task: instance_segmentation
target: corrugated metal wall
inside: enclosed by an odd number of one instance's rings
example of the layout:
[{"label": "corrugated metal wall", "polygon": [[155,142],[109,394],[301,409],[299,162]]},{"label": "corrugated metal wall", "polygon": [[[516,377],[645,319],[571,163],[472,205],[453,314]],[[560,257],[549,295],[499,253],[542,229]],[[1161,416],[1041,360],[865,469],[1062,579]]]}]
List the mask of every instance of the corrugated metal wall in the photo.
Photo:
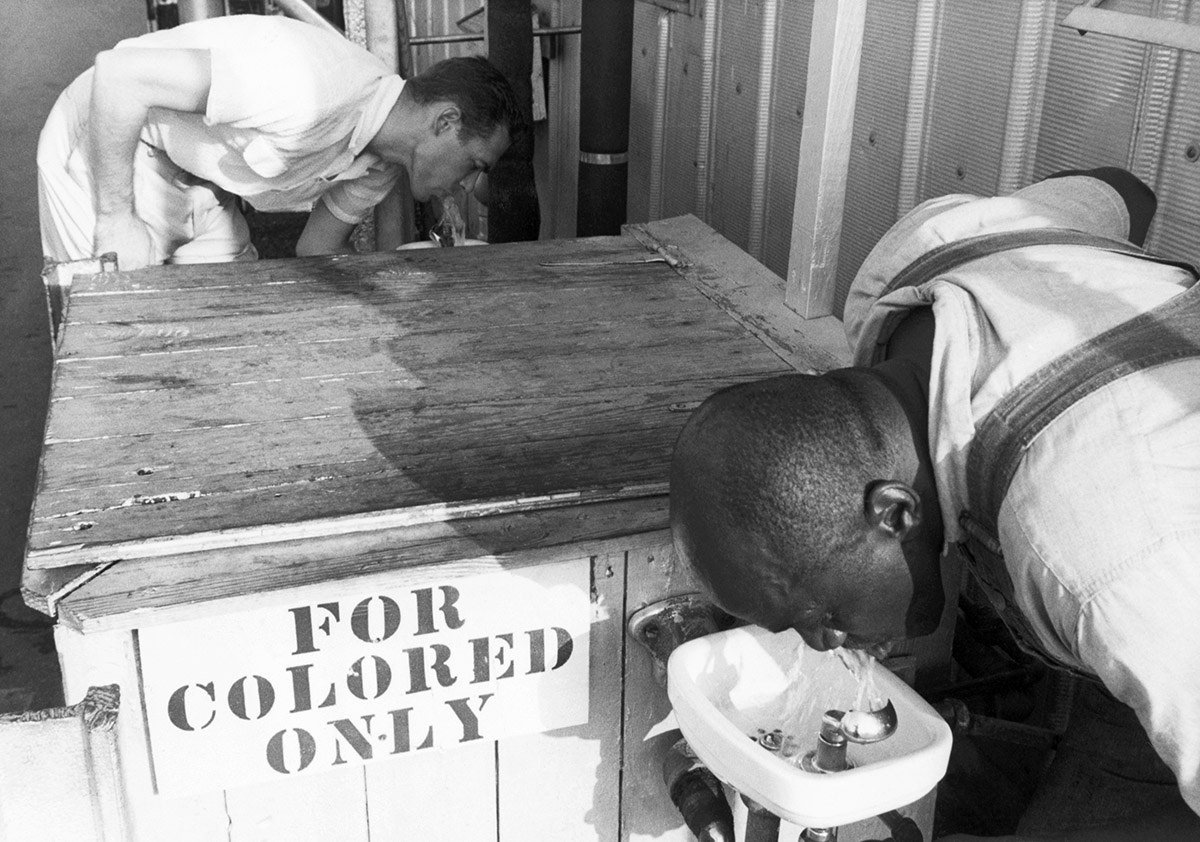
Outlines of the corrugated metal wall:
[{"label": "corrugated metal wall", "polygon": [[[1079,0],[869,0],[838,273],[839,302],[863,258],[903,207],[948,192],[995,193],[1001,181],[1014,66],[1023,15],[1046,13],[1033,98],[1017,112],[1030,128],[1019,169],[1022,178],[1040,178],[1058,169],[1110,165],[1128,166],[1158,190],[1160,206],[1150,245],[1166,255],[1200,260],[1200,58],[1095,34],[1082,35],[1057,24]],[[786,275],[814,0],[700,0],[698,15],[670,11],[645,0],[635,3],[628,207],[630,222],[693,212],[741,247],[751,249],[752,227],[759,228],[754,255],[780,276]],[[548,68],[548,119],[539,127],[537,167],[545,237],[573,237],[578,149],[578,37],[564,36]],[[480,0],[406,0],[413,35],[455,31],[455,20],[478,7]],[[1107,8],[1196,21],[1200,13],[1198,0],[1111,0]],[[535,4],[545,25],[578,25],[580,0],[539,0]],[[433,60],[478,47],[420,48],[415,53],[418,70]],[[753,206],[756,148],[766,150],[765,178],[757,206]],[[760,80],[770,79],[768,119],[760,125]],[[773,49],[774,65],[765,76],[760,65],[765,44]],[[905,138],[923,140],[906,160]],[[927,58],[929,73],[913,72]]]},{"label": "corrugated metal wall", "polygon": [[[857,269],[881,235],[895,221],[900,192],[900,181],[906,129],[913,33],[916,19],[916,3],[908,1],[880,0],[869,7],[864,33],[863,60],[860,68],[859,85],[845,202],[846,215],[839,252],[838,290],[836,300],[842,302]],[[777,274],[785,275],[788,253],[785,249],[779,269],[775,263],[767,263]]]},{"label": "corrugated metal wall", "polygon": [[[705,0],[717,13],[714,86],[707,96],[712,118],[707,207],[694,200],[698,122],[706,94],[702,81],[704,18],[666,12],[639,2],[635,40],[629,220],[643,221],[651,207],[660,207],[662,217],[691,211],[745,249],[751,214],[761,214],[764,234],[757,258],[782,277],[786,273],[813,0],[783,0],[778,13],[765,197],[760,207],[750,207],[764,0]],[[998,190],[1023,2],[984,0],[870,0],[868,10],[838,273],[840,301],[859,264],[902,207],[903,150],[910,103],[924,93],[923,137],[915,173],[915,201],[950,192],[994,193]],[[1200,261],[1200,59],[1096,34],[1083,35],[1056,24],[1079,0],[1047,3],[1045,67],[1039,70],[1040,89],[1022,114],[1032,125],[1024,170],[1036,179],[1062,168],[1116,165],[1129,167],[1155,187],[1161,202],[1150,245],[1164,254]],[[666,138],[661,201],[648,196],[650,139],[655,136],[655,63],[662,14],[670,15],[670,55],[662,138]],[[936,12],[930,76],[925,91],[909,90],[920,6]],[[1114,0],[1107,8],[1195,20],[1200,13],[1195,0]]]},{"label": "corrugated metal wall", "polygon": [[780,5],[775,60],[774,89],[771,95],[771,120],[769,134],[762,246],[758,259],[781,275],[785,273],[789,253],[802,120],[813,11],[812,3],[783,1]]}]

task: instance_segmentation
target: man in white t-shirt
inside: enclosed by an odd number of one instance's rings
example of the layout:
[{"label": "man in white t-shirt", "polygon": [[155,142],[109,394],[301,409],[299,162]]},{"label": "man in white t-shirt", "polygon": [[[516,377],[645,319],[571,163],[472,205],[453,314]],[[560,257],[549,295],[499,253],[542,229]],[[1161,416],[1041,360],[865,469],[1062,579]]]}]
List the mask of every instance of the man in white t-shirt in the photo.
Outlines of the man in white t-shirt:
[{"label": "man in white t-shirt", "polygon": [[[813,649],[851,647],[883,656],[897,640],[931,633],[944,612],[940,559],[944,544],[961,540],[959,515],[968,505],[968,453],[983,420],[998,403],[1050,360],[1180,295],[1196,278],[1184,268],[1093,245],[1043,244],[983,256],[911,286],[891,287],[901,270],[938,247],[984,234],[1030,229],[1065,229],[1140,242],[1154,210],[1153,193],[1126,172],[1105,169],[1050,178],[1005,197],[950,196],[926,202],[898,221],[864,261],[845,305],[845,323],[856,365],[819,375],[790,375],[724,389],[708,399],[689,420],[677,443],[671,471],[671,524],[676,551],[726,612],[776,631],[794,628]],[[1080,756],[1090,760],[1047,777],[1060,793],[1042,792],[1017,830],[1031,840],[1062,831],[1079,840],[1200,839],[1200,390],[1200,357],[1192,356],[1131,373],[1079,399],[1028,443],[997,515],[997,532],[1014,603],[1040,651],[1055,663],[1099,679],[1086,685],[1086,704],[1129,714],[1131,739],[1077,705],[1055,764]]]},{"label": "man in white t-shirt", "polygon": [[301,256],[348,251],[351,230],[391,190],[403,166],[416,200],[448,194],[459,184],[487,172],[526,126],[513,93],[503,76],[482,57],[449,59],[406,82],[365,50],[321,28],[279,16],[240,15],[203,20],[129,39],[98,55],[93,65],[60,95],[41,133],[38,151],[40,213],[44,254],[53,261],[72,260],[116,251],[123,270],[164,262],[201,262],[248,259],[256,256],[236,200],[240,197],[259,210],[312,210],[296,248]]}]

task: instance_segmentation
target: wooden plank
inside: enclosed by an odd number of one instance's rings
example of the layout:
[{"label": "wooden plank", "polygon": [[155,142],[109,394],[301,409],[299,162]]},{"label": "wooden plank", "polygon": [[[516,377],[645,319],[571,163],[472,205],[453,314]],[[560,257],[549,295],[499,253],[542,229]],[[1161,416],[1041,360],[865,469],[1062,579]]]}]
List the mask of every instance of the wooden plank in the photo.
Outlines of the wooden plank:
[{"label": "wooden plank", "polygon": [[[581,69],[580,38],[573,36],[556,36],[555,41],[558,52],[549,75],[548,117],[547,124],[550,181],[543,220],[543,238],[574,238],[576,217],[579,141],[579,85]],[[581,19],[581,0],[555,0],[548,8],[553,26],[578,25]]]},{"label": "wooden plank", "polygon": [[784,303],[784,283],[779,277],[737,248],[721,235],[692,216],[683,216],[639,226],[629,226],[629,232],[657,250],[683,260],[687,277],[711,300],[796,370],[817,373],[850,364],[850,352],[840,320],[832,316],[804,319]]},{"label": "wooden plank", "polygon": [[436,340],[449,330],[454,341],[465,342],[489,334],[493,343],[500,328],[537,326],[540,332],[565,335],[608,327],[635,331],[642,324],[667,324],[701,316],[707,303],[684,288],[665,284],[650,290],[646,285],[675,280],[671,270],[655,267],[653,276],[645,263],[635,271],[648,277],[632,282],[561,284],[550,290],[530,288],[528,296],[484,286],[469,295],[415,296],[404,290],[382,302],[365,297],[350,303],[331,302],[329,295],[289,295],[287,312],[251,314],[237,318],[210,312],[214,302],[202,296],[192,312],[186,312],[190,304],[176,296],[107,299],[102,306],[88,307],[90,321],[71,324],[72,344],[59,355],[59,363],[72,382],[80,377],[78,366],[88,363],[92,371],[105,372],[122,357],[178,355],[172,363],[187,365],[186,353],[220,353],[228,349],[289,351],[303,363],[311,346],[335,342]]},{"label": "wooden plank", "polygon": [[[634,428],[658,424],[661,414],[747,375],[757,376],[786,368],[768,357],[765,364],[749,361],[748,372],[728,372],[716,377],[680,371],[682,380],[666,376],[637,383],[612,385],[611,367],[594,368],[595,380],[578,383],[571,392],[551,392],[544,380],[505,399],[486,394],[482,376],[476,374],[476,390],[459,383],[454,395],[433,395],[417,381],[407,385],[392,373],[368,370],[354,376],[354,393],[348,393],[345,378],[314,378],[307,384],[285,381],[232,384],[226,391],[231,405],[214,407],[207,390],[171,388],[58,400],[45,445],[56,448],[55,469],[68,472],[65,481],[45,484],[61,491],[88,484],[77,472],[81,469],[101,473],[92,443],[104,439],[146,437],[146,417],[155,412],[163,423],[154,431],[160,436],[170,433],[176,447],[189,436],[218,435],[221,429],[241,429],[240,435],[254,435],[254,428],[271,425],[304,426],[303,438],[318,434],[323,426],[342,431],[347,421],[370,415],[373,427],[406,420],[417,437],[418,429],[453,436],[470,436],[474,426],[491,439],[518,424],[527,424],[538,418],[559,423],[583,419],[591,429]],[[124,478],[124,470],[103,471],[103,484],[150,483],[165,470],[182,467],[174,458],[164,463],[143,460],[154,472]],[[422,451],[436,447],[435,441],[424,437],[419,443]],[[462,366],[463,379],[470,380],[474,369]],[[479,443],[478,437],[454,444]],[[364,456],[378,449],[364,446]],[[731,350],[740,360],[739,347]],[[131,464],[125,455],[122,468]]]},{"label": "wooden plank", "polygon": [[496,782],[496,742],[477,741],[443,751],[425,751],[366,765],[366,795],[371,840],[419,840],[431,842],[456,842],[497,839]]},{"label": "wooden plank", "polygon": [[[735,376],[747,367],[779,366],[767,349],[753,343],[733,319],[717,319],[697,308],[676,314],[644,317],[640,323],[580,323],[533,336],[517,351],[503,340],[505,329],[449,330],[436,334],[376,336],[297,342],[310,358],[303,366],[287,364],[298,348],[248,344],[123,357],[79,358],[60,365],[60,377],[71,379],[55,392],[47,437],[50,443],[111,435],[108,429],[97,426],[96,413],[128,414],[124,427],[146,434],[160,431],[155,421],[209,414],[226,420],[247,396],[277,411],[271,416],[259,409],[260,417],[295,417],[311,407],[324,409],[359,393],[391,384],[400,399],[419,389],[420,403],[468,403],[483,397],[494,402],[528,395],[567,396],[601,387],[615,390],[667,383],[679,377],[708,379],[726,370]],[[695,371],[696,364],[719,354],[730,358],[722,366]],[[228,395],[235,408],[222,401]]]},{"label": "wooden plank", "polygon": [[850,151],[867,0],[815,0],[804,111],[785,302],[806,318],[830,315],[834,311],[837,260]]},{"label": "wooden plank", "polygon": [[[150,433],[123,418],[122,401],[89,401],[82,405],[96,407],[96,430],[79,439],[48,439],[47,447],[54,455],[53,469],[46,470],[39,518],[73,510],[118,505],[129,493],[160,494],[172,483],[201,480],[204,492],[244,490],[264,482],[254,476],[260,472],[308,471],[323,465],[332,478],[361,472],[343,465],[364,460],[374,463],[371,472],[386,468],[385,460],[461,462],[455,451],[542,441],[552,448],[552,440],[641,433],[650,442],[675,433],[692,407],[721,386],[783,372],[787,367],[756,362],[745,370],[692,381],[667,377],[663,384],[647,384],[636,389],[603,387],[573,397],[534,395],[524,399],[432,402],[426,392],[399,389],[394,400],[386,385],[361,397],[338,395],[335,402],[296,406],[285,417],[275,417],[289,406],[233,408],[222,418],[213,409],[187,400],[163,400],[177,426]],[[70,500],[78,489],[100,489],[94,500]],[[248,437],[261,441],[261,449],[238,453]],[[244,477],[226,484],[216,478],[230,473]],[[347,436],[356,424],[366,435]],[[142,401],[129,400],[131,411]]]},{"label": "wooden plank", "polygon": [[[640,494],[643,487],[662,490],[675,435],[658,430],[651,441],[640,431],[566,440],[469,449],[457,453],[458,458],[400,466],[375,476],[365,469],[360,476],[344,469],[338,477],[318,476],[309,471],[257,475],[257,480],[276,480],[244,489],[207,495],[202,489],[176,489],[178,496],[117,503],[110,508],[56,517],[39,517],[32,529],[28,564],[33,567],[100,562],[164,552],[175,546],[222,548],[251,529],[270,534],[256,540],[286,540],[298,533],[311,534],[326,526],[336,530],[339,520],[358,531],[368,530],[393,518],[415,522],[444,519],[447,502],[456,503],[459,516],[472,516],[497,505],[514,511],[533,507],[543,498],[561,494],[587,494],[616,497]],[[538,477],[515,484],[503,473],[516,463],[543,459],[547,463]],[[126,515],[135,507],[157,527],[149,538],[139,522]],[[602,476],[616,464],[622,475],[606,483]],[[576,479],[590,471],[598,476],[589,483]],[[149,552],[133,545],[140,543],[160,548]],[[97,536],[95,541],[80,542],[80,536]]]},{"label": "wooden plank", "polygon": [[1200,26],[1179,21],[1160,19],[1145,15],[1095,8],[1093,3],[1081,3],[1072,9],[1061,22],[1062,26],[1072,28],[1082,33],[1097,33],[1146,44],[1162,46],[1192,52],[1200,52]]},{"label": "wooden plank", "polygon": [[[671,709],[664,686],[655,675],[654,661],[649,651],[626,634],[625,654],[622,669],[624,688],[624,717],[623,732],[625,773],[622,778],[622,842],[687,842],[693,838],[669,797],[662,773],[663,758],[679,736],[676,730],[645,740],[649,730],[667,716]],[[675,562],[669,541],[631,552],[628,557],[625,614],[626,620],[634,611],[668,596],[698,590],[689,570]]]},{"label": "wooden plank", "polygon": [[276,299],[288,288],[303,284],[322,286],[333,291],[366,277],[388,280],[419,281],[434,289],[498,277],[507,280],[525,278],[534,282],[553,283],[560,273],[558,268],[541,264],[562,261],[600,261],[648,256],[639,245],[618,235],[573,239],[490,245],[485,249],[434,249],[319,256],[246,262],[156,266],[132,271],[73,274],[71,298],[96,294],[144,294],[202,288],[221,295],[221,290],[239,290],[251,301]]},{"label": "wooden plank", "polygon": [[50,569],[36,569],[25,566],[22,571],[21,586],[22,599],[27,606],[52,618],[56,616],[57,604],[60,599],[102,571],[105,566],[97,565],[75,565]]},{"label": "wooden plank", "polygon": [[582,505],[385,530],[355,536],[351,543],[338,536],[313,537],[306,540],[230,549],[220,553],[200,553],[168,559],[121,561],[65,598],[60,605],[60,622],[87,632],[188,619],[252,607],[274,592],[286,589],[299,600],[310,594],[331,597],[360,590],[374,581],[397,582],[397,573],[408,570],[415,580],[427,574],[428,565],[455,565],[478,570],[527,566],[562,558],[563,547],[572,547],[582,554],[599,555],[620,548],[662,541],[667,523],[667,499],[662,496],[648,499]]},{"label": "wooden plank", "polygon": [[594,613],[588,644],[590,656],[590,691],[588,723],[580,726],[503,740],[498,743],[498,791],[499,841],[510,842],[525,840],[566,840],[616,842],[619,823],[619,782],[622,772],[621,694],[618,687],[623,639],[622,607],[624,600],[626,553],[622,550],[592,558],[592,602]]},{"label": "wooden plank", "polygon": [[85,635],[58,624],[55,628],[55,642],[61,665],[64,694],[68,700],[82,699],[90,686],[119,684],[121,697],[116,729],[126,819],[131,830],[133,842],[160,842],[167,839],[183,842],[211,842],[228,839],[224,795],[219,791],[183,798],[169,798],[155,795],[150,751],[141,696],[141,680],[136,647],[136,632],[127,630]]},{"label": "wooden plank", "polygon": [[[511,278],[493,271],[456,278],[443,274],[434,282],[426,272],[416,277],[391,277],[368,274],[342,278],[338,287],[301,278],[276,287],[230,284],[219,286],[76,295],[76,317],[67,324],[67,334],[80,324],[114,325],[117,341],[128,342],[135,332],[144,334],[154,352],[178,347],[196,330],[212,330],[206,319],[220,320],[216,324],[239,340],[260,330],[260,326],[275,327],[269,317],[290,316],[293,322],[283,324],[283,337],[296,337],[296,328],[310,321],[343,327],[346,337],[381,325],[388,334],[401,329],[433,331],[432,318],[454,327],[473,327],[481,315],[490,321],[523,323],[532,316],[559,308],[571,321],[587,321],[588,316],[616,321],[624,310],[633,310],[633,303],[621,296],[621,291],[637,291],[644,296],[686,294],[686,289],[654,286],[676,280],[674,271],[644,253],[634,260],[547,268],[536,275],[528,265],[513,266]],[[72,335],[59,352],[59,359],[89,355],[92,346]],[[472,272],[481,264],[477,261],[458,271]],[[281,339],[279,329],[266,335]],[[599,310],[578,309],[602,304]]]}]

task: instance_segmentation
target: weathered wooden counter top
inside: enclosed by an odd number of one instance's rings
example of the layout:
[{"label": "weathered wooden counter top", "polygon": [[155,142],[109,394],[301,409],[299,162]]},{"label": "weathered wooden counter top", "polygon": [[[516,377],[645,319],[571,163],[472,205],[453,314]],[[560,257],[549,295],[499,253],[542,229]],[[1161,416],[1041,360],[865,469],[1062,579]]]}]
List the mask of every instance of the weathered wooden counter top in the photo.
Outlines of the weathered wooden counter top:
[{"label": "weathered wooden counter top", "polygon": [[27,559],[27,598],[37,606],[51,593],[64,621],[81,628],[125,615],[370,572],[379,548],[415,544],[428,559],[443,551],[462,559],[463,539],[492,552],[575,538],[660,529],[665,525],[666,469],[673,440],[692,407],[720,386],[790,370],[831,367],[845,357],[835,319],[805,322],[783,307],[781,281],[692,216],[631,228],[621,236],[458,249],[166,268],[76,276],[65,315]]}]

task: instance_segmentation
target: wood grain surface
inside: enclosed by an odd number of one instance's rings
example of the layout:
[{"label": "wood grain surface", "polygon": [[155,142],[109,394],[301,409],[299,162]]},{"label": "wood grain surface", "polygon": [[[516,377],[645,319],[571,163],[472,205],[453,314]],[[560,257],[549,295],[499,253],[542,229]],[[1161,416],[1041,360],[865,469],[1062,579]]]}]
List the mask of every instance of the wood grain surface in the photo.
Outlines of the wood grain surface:
[{"label": "wood grain surface", "polygon": [[134,272],[76,276],[66,310],[27,562],[33,568],[169,554],[185,539],[190,550],[296,538],[298,525],[355,519],[353,529],[371,529],[377,515],[442,511],[450,503],[495,512],[497,504],[572,492],[623,498],[629,488],[664,487],[671,446],[690,409],[720,386],[790,370],[781,357],[712,301],[681,271],[632,236],[220,265],[156,267]]}]

